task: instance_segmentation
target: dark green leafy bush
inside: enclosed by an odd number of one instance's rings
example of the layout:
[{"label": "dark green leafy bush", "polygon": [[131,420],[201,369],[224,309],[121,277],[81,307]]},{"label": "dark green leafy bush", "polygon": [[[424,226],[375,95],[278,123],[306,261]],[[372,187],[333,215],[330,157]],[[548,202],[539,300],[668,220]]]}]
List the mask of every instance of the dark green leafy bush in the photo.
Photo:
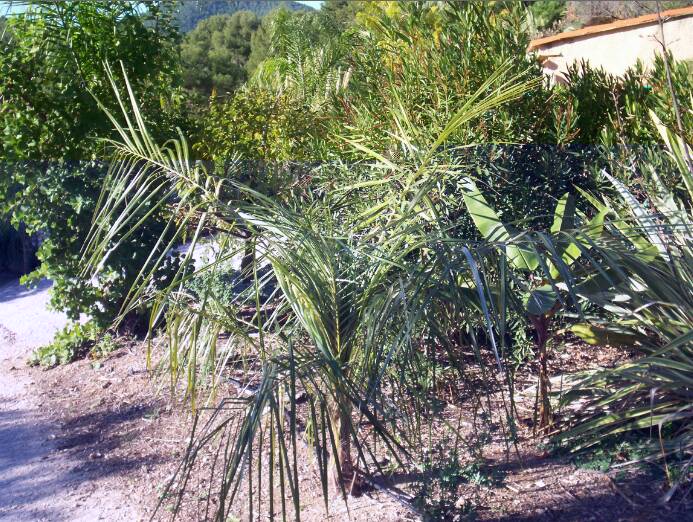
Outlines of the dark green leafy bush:
[{"label": "dark green leafy bush", "polygon": [[566,0],[532,0],[529,6],[529,10],[533,19],[533,22],[537,30],[549,29],[563,19],[566,13]]},{"label": "dark green leafy bush", "polygon": [[[137,5],[126,1],[91,0],[80,2],[30,2],[26,12],[8,20],[10,37],[1,41],[0,64],[0,173],[0,213],[11,217],[13,224],[25,223],[28,233],[40,232],[44,238],[38,254],[42,266],[28,280],[33,281],[45,276],[53,280],[52,304],[76,320],[82,312],[88,313],[102,326],[109,324],[120,309],[126,289],[132,284],[135,266],[150,253],[164,224],[164,209],[150,215],[151,226],[134,237],[129,247],[112,254],[99,277],[91,282],[81,279],[80,256],[108,165],[98,160],[107,154],[103,139],[115,137],[112,124],[96,99],[112,110],[118,107],[104,66],[105,62],[126,68],[134,89],[141,94],[141,104],[153,118],[149,122],[157,137],[172,135],[176,126],[186,127],[180,112],[180,99],[172,83],[176,73],[175,46],[177,36],[159,2],[148,0]],[[150,210],[142,207],[142,217]]]},{"label": "dark green leafy bush", "polygon": [[[567,87],[558,87],[557,92],[560,102],[568,106],[574,122],[576,141],[587,144],[603,143],[611,147],[621,145],[654,145],[660,142],[659,134],[649,115],[651,109],[668,128],[677,128],[671,95],[666,75],[666,64],[662,55],[657,55],[653,67],[646,71],[640,61],[627,71],[621,79],[599,69],[594,69],[584,62],[570,66],[567,78]],[[687,62],[669,59],[672,80],[680,110],[685,140],[689,143],[693,140],[693,114],[691,103],[693,92],[693,70]]]}]

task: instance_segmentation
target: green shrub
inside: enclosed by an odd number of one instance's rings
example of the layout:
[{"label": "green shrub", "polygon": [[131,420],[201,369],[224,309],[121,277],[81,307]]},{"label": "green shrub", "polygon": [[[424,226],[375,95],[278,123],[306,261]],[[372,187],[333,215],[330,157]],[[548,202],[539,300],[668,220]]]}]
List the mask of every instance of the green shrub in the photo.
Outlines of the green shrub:
[{"label": "green shrub", "polygon": [[104,66],[105,60],[116,68],[121,63],[128,72],[133,88],[141,95],[142,104],[154,118],[148,121],[158,137],[171,136],[176,126],[186,127],[180,112],[181,100],[172,83],[176,74],[175,46],[176,34],[167,15],[161,11],[159,1],[147,0],[136,5],[128,1],[93,0],[74,2],[30,2],[26,12],[9,17],[8,24],[12,38],[0,41],[0,164],[0,215],[8,215],[14,225],[25,224],[29,234],[39,232],[45,237],[37,255],[42,265],[27,281],[48,277],[53,280],[52,304],[74,320],[85,312],[104,327],[111,322],[119,310],[127,288],[131,286],[136,274],[134,267],[150,254],[165,223],[164,211],[154,209],[151,204],[142,208],[141,217],[150,212],[151,226],[134,237],[127,248],[112,253],[99,276],[91,282],[81,279],[81,251],[92,223],[92,217],[109,165],[98,159],[110,154],[101,138],[112,138],[116,135],[111,122],[96,100],[101,100],[110,111],[119,108]]},{"label": "green shrub", "polygon": [[530,3],[529,8],[536,29],[541,30],[550,28],[563,19],[566,13],[566,0],[535,0]]},{"label": "green shrub", "polygon": [[104,333],[94,344],[90,351],[90,355],[94,358],[98,359],[103,358],[107,356],[113,352],[118,349],[119,345],[113,335],[109,333]]},{"label": "green shrub", "polygon": [[[358,16],[363,29],[354,43],[353,68],[348,87],[338,98],[339,103],[334,110],[341,112],[334,134],[341,137],[347,129],[353,137],[368,143],[370,148],[380,151],[400,148],[399,138],[404,128],[414,133],[415,145],[424,146],[424,141],[438,135],[453,116],[493,72],[506,63],[510,63],[510,72],[539,80],[543,77],[538,61],[526,53],[529,38],[524,28],[525,10],[518,4],[479,2],[447,2],[442,5],[422,2],[375,3]],[[488,112],[457,130],[449,142],[458,144],[485,143],[500,141],[520,143],[543,142],[550,122],[546,112],[548,91],[539,85],[512,104]]]},{"label": "green shrub", "polygon": [[[577,63],[569,67],[567,77],[568,87],[557,87],[558,102],[568,106],[574,120],[575,131],[574,139],[585,144],[603,144],[613,147],[621,144],[632,145],[653,145],[659,143],[659,134],[649,115],[651,109],[668,128],[676,128],[676,121],[667,78],[665,58],[657,54],[653,67],[647,71],[640,61],[628,69],[621,79],[600,69],[595,69],[585,62]],[[693,98],[693,69],[686,61],[675,61],[669,56],[669,62],[673,83],[680,109],[685,140],[689,143],[693,140],[693,113],[691,105]]]},{"label": "green shrub", "polygon": [[[240,90],[229,100],[211,98],[209,109],[203,120],[200,139],[194,148],[203,158],[212,160],[222,167],[239,157],[245,160],[281,161],[306,159],[305,148],[315,127],[315,123],[308,108],[295,104],[287,96],[262,88]],[[262,181],[254,178],[253,183],[262,190],[263,186]]]},{"label": "green shrub", "polygon": [[95,342],[102,330],[99,327],[95,322],[91,321],[86,323],[72,323],[68,325],[56,334],[54,340],[49,344],[35,350],[30,357],[28,363],[33,366],[37,365],[51,367],[72,362],[79,357],[87,353],[89,349]]}]

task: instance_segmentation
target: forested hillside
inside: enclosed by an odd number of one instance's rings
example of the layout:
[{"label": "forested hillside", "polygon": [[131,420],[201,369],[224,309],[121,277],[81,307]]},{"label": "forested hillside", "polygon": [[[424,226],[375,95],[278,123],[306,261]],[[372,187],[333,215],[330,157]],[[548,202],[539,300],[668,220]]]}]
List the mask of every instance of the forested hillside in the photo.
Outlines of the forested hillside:
[{"label": "forested hillside", "polygon": [[180,5],[177,14],[177,19],[179,26],[181,32],[186,33],[194,29],[199,22],[214,15],[223,14],[232,14],[238,11],[249,11],[260,17],[281,6],[291,10],[311,10],[311,8],[303,4],[291,1],[281,2],[264,0],[180,0]]},{"label": "forested hillside", "polygon": [[217,15],[204,19],[190,32],[185,36],[181,46],[181,61],[183,69],[184,86],[189,89],[194,89],[202,95],[209,95],[213,89],[221,94],[231,92],[245,81],[247,76],[245,66],[251,51],[251,38],[260,25],[260,19],[251,11],[238,11],[230,15]]}]

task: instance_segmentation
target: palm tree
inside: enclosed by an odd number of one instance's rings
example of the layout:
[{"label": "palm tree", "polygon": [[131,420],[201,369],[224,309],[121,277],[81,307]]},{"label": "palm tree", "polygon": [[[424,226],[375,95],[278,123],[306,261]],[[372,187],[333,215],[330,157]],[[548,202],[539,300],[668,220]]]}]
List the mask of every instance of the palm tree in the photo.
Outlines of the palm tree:
[{"label": "palm tree", "polygon": [[[371,217],[342,224],[331,206],[303,201],[299,213],[229,178],[218,178],[190,159],[184,137],[159,147],[149,135],[126,77],[129,104],[114,90],[122,109],[124,124],[109,114],[122,139],[111,143],[115,151],[109,181],[105,186],[84,253],[85,278],[95,275],[111,252],[126,247],[129,235],[147,222],[137,212],[144,203],[171,208],[166,250],[187,236],[194,247],[206,225],[223,232],[241,225],[255,233],[259,255],[255,262],[254,290],[239,296],[231,310],[207,305],[206,296],[191,300],[184,283],[236,254],[231,242],[220,239],[221,251],[215,260],[193,272],[191,252],[186,255],[172,283],[165,290],[152,292],[150,282],[167,256],[151,256],[142,267],[122,312],[145,305],[152,308],[151,334],[165,322],[170,334],[170,367],[176,375],[185,364],[189,381],[197,379],[200,364],[212,364],[218,376],[227,362],[241,353],[237,345],[218,350],[217,338],[222,326],[253,345],[252,359],[261,371],[259,383],[240,382],[244,393],[232,401],[243,412],[200,431],[182,466],[183,475],[191,469],[202,447],[233,424],[235,435],[224,453],[223,478],[215,519],[224,520],[240,486],[243,464],[269,429],[271,463],[278,463],[282,488],[290,491],[298,517],[297,442],[297,389],[306,392],[310,419],[308,432],[314,445],[325,496],[328,492],[329,475],[345,494],[359,477],[365,477],[374,469],[384,472],[373,452],[373,440],[378,440],[399,463],[407,459],[408,421],[404,418],[414,397],[400,389],[397,365],[406,364],[417,322],[431,299],[424,297],[431,264],[421,267],[420,258],[427,244],[446,238],[438,233],[427,236],[434,210],[428,194],[439,168],[432,162],[438,149],[456,129],[477,116],[523,94],[538,83],[516,77],[507,78],[507,66],[496,72],[471,96],[440,135],[407,165],[399,166],[361,144],[353,144],[373,157],[373,171],[394,170],[388,182],[401,188],[365,214]],[[477,311],[483,288],[456,293]],[[465,255],[456,271],[471,273],[478,268],[472,256]],[[261,302],[260,289],[275,280],[278,287],[269,302]],[[254,303],[253,319],[245,320],[238,309]],[[360,428],[362,418],[371,426],[367,437]],[[267,264],[271,275],[260,276],[257,269]],[[189,382],[187,389],[194,396],[197,384]],[[287,404],[290,422],[287,431],[285,421]],[[472,285],[481,279],[464,276]],[[229,192],[243,197],[226,198]],[[269,485],[274,481],[271,465]],[[486,322],[491,337],[493,325]],[[273,504],[272,487],[268,499]],[[191,232],[193,218],[198,222]]]},{"label": "palm tree", "polygon": [[[653,169],[646,169],[645,178],[647,201],[644,205],[618,180],[603,170],[604,179],[613,185],[616,197],[612,199],[584,194],[598,211],[609,217],[604,230],[605,235],[592,245],[593,256],[602,260],[601,269],[575,287],[590,302],[609,311],[611,317],[573,326],[573,330],[591,344],[625,344],[639,349],[643,356],[631,362],[589,376],[564,398],[565,402],[586,401],[580,409],[583,413],[569,420],[572,428],[557,436],[558,441],[569,442],[574,450],[590,447],[618,434],[644,431],[651,439],[650,450],[644,457],[648,460],[662,460],[672,487],[666,497],[671,497],[685,478],[693,445],[691,386],[693,379],[693,257],[690,208],[693,201],[693,181],[686,160],[686,149],[691,149],[681,137],[664,127],[652,112],[653,118],[682,181],[682,189],[677,192],[667,188]],[[673,455],[679,456],[680,481],[670,472],[667,459]]]}]

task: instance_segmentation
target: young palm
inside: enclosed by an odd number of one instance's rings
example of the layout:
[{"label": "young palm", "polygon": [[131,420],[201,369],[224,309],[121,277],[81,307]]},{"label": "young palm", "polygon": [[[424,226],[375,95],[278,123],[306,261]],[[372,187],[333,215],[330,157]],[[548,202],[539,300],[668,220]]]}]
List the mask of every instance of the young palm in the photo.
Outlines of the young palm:
[{"label": "young palm", "polygon": [[[405,351],[411,349],[415,323],[431,300],[420,296],[430,275],[418,262],[430,239],[427,234],[434,213],[428,193],[440,171],[433,163],[436,152],[460,126],[535,86],[537,82],[521,82],[519,77],[508,78],[508,66],[498,71],[474,93],[427,150],[405,167],[397,166],[360,144],[353,144],[374,157],[374,173],[394,166],[394,175],[387,182],[405,188],[394,193],[359,220],[340,225],[331,208],[299,201],[300,214],[228,178],[218,178],[190,159],[184,138],[159,146],[150,137],[126,79],[130,103],[120,100],[125,125],[111,117],[122,139],[113,143],[115,159],[95,217],[93,229],[84,251],[85,277],[95,275],[110,252],[127,247],[127,238],[147,221],[137,212],[145,201],[171,210],[165,250],[188,238],[192,243],[171,286],[152,294],[150,282],[166,255],[151,256],[144,265],[122,312],[137,306],[152,307],[151,334],[165,322],[171,334],[171,367],[179,368],[185,359],[189,381],[197,379],[201,353],[220,376],[229,360],[244,359],[239,346],[217,350],[218,332],[231,330],[254,348],[243,364],[256,367],[260,376],[254,381],[248,373],[239,383],[242,393],[223,402],[209,423],[196,431],[197,439],[184,459],[180,476],[185,478],[207,443],[226,433],[222,480],[214,518],[225,521],[243,479],[247,478],[252,506],[253,474],[244,467],[254,448],[269,436],[269,502],[272,507],[275,466],[279,471],[283,502],[290,496],[299,517],[297,457],[299,428],[297,396],[302,389],[306,394],[309,420],[304,430],[315,449],[322,484],[326,498],[330,474],[344,493],[355,481],[357,462],[362,477],[382,468],[373,450],[373,439],[397,462],[406,459],[411,396],[401,388],[395,365],[409,363]],[[257,244],[255,289],[240,296],[226,312],[189,298],[185,283],[236,253],[223,236],[238,225],[253,231]],[[192,251],[206,226],[217,230],[221,249],[216,259],[194,272]],[[477,310],[482,288],[457,294]],[[275,280],[278,288],[268,302],[260,299],[261,287]],[[270,276],[259,276],[259,267],[270,265]],[[233,416],[224,417],[230,402],[237,410]],[[249,321],[240,311],[253,304]],[[193,396],[197,385],[188,383]]]}]

